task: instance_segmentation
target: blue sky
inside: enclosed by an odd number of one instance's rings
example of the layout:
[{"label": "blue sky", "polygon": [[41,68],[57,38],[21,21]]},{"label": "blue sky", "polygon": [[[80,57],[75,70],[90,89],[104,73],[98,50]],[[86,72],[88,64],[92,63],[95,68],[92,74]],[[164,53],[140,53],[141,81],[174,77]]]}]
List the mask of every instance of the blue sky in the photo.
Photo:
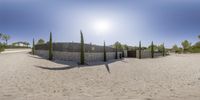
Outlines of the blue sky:
[{"label": "blue sky", "polygon": [[[53,38],[54,42],[71,42],[69,41],[80,42],[80,30],[84,31],[85,43],[102,44],[104,39],[108,45],[112,44],[116,41],[130,45],[138,45],[138,41],[141,40],[144,46],[149,45],[153,40],[156,44],[160,44],[164,42],[167,47],[171,47],[172,45],[176,44],[180,45],[181,41],[188,40],[193,43],[197,42],[198,40],[197,36],[200,35],[200,0],[0,0],[0,32],[5,33],[11,35],[11,40],[8,42],[11,43],[17,41],[28,41],[31,43],[33,38],[37,39],[42,38],[48,40],[50,30],[53,34]],[[105,20],[110,23],[110,27],[107,31],[101,32],[94,29],[94,23],[97,21],[101,21]]]}]

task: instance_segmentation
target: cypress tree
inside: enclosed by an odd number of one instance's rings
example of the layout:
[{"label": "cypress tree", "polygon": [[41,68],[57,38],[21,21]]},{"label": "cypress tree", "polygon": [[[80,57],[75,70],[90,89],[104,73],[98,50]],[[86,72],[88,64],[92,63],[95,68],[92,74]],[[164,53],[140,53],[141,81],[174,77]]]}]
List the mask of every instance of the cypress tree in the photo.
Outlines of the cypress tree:
[{"label": "cypress tree", "polygon": [[118,59],[118,44],[115,44],[115,59]]},{"label": "cypress tree", "polygon": [[32,46],[33,44],[32,51],[33,56],[35,53],[35,42],[33,37],[33,42]]},{"label": "cypress tree", "polygon": [[139,59],[141,59],[141,40],[139,43]]},{"label": "cypress tree", "polygon": [[53,58],[53,53],[52,55],[53,50],[52,41],[52,32],[50,32],[49,47],[49,60],[52,60]]},{"label": "cypress tree", "polygon": [[163,42],[163,56],[165,56],[165,47]]},{"label": "cypress tree", "polygon": [[81,46],[80,50],[81,48],[80,53],[80,64],[82,65],[86,64],[85,63],[84,59],[85,60],[84,54],[85,50],[84,45],[84,39],[82,31],[80,31],[81,39],[80,43],[81,41]]},{"label": "cypress tree", "polygon": [[108,61],[107,60],[106,49],[105,45],[106,45],[104,40],[104,62]]},{"label": "cypress tree", "polygon": [[152,40],[151,47],[151,57],[154,58],[154,45]]}]

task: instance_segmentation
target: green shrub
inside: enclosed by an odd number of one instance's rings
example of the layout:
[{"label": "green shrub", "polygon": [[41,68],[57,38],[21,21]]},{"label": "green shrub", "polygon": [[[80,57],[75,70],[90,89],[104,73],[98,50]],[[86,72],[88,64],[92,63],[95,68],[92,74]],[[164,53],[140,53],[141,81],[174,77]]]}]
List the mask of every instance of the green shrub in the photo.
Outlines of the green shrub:
[{"label": "green shrub", "polygon": [[0,44],[0,52],[4,51],[4,46]]},{"label": "green shrub", "polygon": [[200,47],[196,46],[192,46],[189,50],[189,52],[194,53],[200,53]]},{"label": "green shrub", "polygon": [[38,44],[45,44],[45,41],[43,39],[39,39],[37,43]]},{"label": "green shrub", "polygon": [[200,53],[200,41],[194,44],[194,45],[189,48],[189,52],[194,53]]},{"label": "green shrub", "polygon": [[4,51],[4,48],[2,47],[0,47],[0,52]]},{"label": "green shrub", "polygon": [[6,45],[0,42],[0,52],[4,51]]},{"label": "green shrub", "polygon": [[118,42],[114,42],[116,43],[112,46],[115,48],[115,59],[118,59],[118,51],[122,51],[123,49],[123,47],[120,42],[116,41]]},{"label": "green shrub", "polygon": [[183,53],[183,48],[177,48],[179,49],[175,52],[179,54]]}]

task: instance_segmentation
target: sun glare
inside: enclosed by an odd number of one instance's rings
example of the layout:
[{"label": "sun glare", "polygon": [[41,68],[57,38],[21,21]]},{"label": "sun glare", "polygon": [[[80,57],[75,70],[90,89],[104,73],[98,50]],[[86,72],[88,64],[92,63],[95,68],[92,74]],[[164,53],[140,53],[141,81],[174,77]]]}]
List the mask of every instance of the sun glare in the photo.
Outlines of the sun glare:
[{"label": "sun glare", "polygon": [[100,34],[104,34],[109,31],[111,27],[111,23],[109,21],[105,20],[99,20],[94,23],[94,28],[96,32]]}]

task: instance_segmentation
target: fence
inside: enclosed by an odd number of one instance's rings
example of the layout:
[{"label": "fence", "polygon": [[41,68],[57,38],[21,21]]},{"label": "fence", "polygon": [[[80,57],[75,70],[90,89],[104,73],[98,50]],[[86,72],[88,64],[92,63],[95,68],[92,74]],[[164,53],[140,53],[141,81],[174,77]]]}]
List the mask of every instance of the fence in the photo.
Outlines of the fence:
[{"label": "fence", "polygon": [[[149,50],[141,50],[141,58],[151,58],[151,51]],[[158,57],[163,55],[162,54],[161,52],[154,52],[154,57]],[[136,57],[139,58],[139,50],[137,50],[136,53]]]},{"label": "fence", "polygon": [[[74,61],[79,62],[80,58],[80,43],[53,43],[53,53],[54,59],[64,60],[69,61]],[[103,51],[104,53],[104,47],[102,46],[95,45],[89,44],[85,44],[85,58],[86,62],[95,61],[103,61],[104,56]],[[35,54],[43,57],[48,58],[48,43],[46,44],[36,45],[35,48]],[[108,60],[113,59],[115,59],[115,54],[116,56],[115,50],[114,48],[106,46],[106,52],[107,58]],[[117,55],[118,57],[119,58],[121,54],[122,56],[122,51],[118,51]]]},{"label": "fence", "polygon": [[[61,43],[57,42],[59,43],[53,43],[53,51],[58,51],[73,52],[80,52],[80,43]],[[84,46],[85,48],[85,52],[103,52],[103,48],[104,50],[103,46],[94,45],[90,44],[86,44]],[[47,43],[48,44],[43,44],[37,45],[35,46],[35,50],[48,50],[49,44]],[[115,49],[111,47],[106,46],[106,51],[109,52],[115,52]]]}]

